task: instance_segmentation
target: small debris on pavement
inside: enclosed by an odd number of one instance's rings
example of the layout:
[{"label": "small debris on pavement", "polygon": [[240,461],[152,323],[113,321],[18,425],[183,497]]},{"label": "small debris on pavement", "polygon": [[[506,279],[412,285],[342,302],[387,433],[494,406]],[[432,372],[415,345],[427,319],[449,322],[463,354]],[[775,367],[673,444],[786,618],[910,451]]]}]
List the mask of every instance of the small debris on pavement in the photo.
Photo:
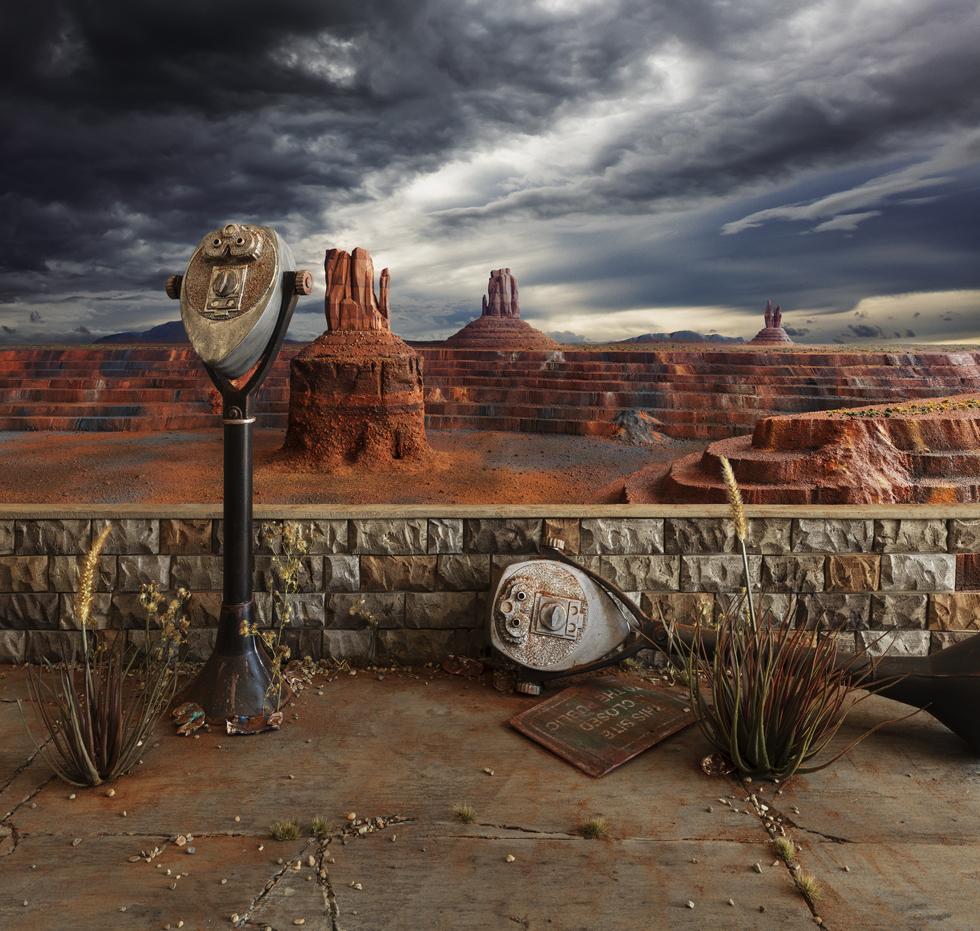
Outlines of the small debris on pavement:
[{"label": "small debris on pavement", "polygon": [[689,909],[693,909],[695,908],[695,904],[692,900],[688,900],[685,906]]},{"label": "small debris on pavement", "polygon": [[72,847],[76,847],[80,845],[82,843],[82,839],[81,837],[77,837],[72,840],[71,845]]},{"label": "small debris on pavement", "polygon": [[486,774],[490,776],[494,776],[496,772],[492,769],[488,767],[484,767],[482,771]]},{"label": "small debris on pavement", "polygon": [[204,709],[198,703],[186,702],[178,706],[171,712],[171,716],[177,728],[177,733],[182,736],[196,735],[196,731],[207,727]]},{"label": "small debris on pavement", "polygon": [[761,866],[758,862],[754,863],[752,868],[756,873],[760,874],[764,871],[763,870]]},{"label": "small debris on pavement", "polygon": [[106,797],[110,798],[115,797],[116,793],[115,789],[111,788],[109,788],[105,793]]},{"label": "small debris on pavement", "polygon": [[515,862],[516,858],[515,856],[511,854],[507,854],[505,858],[505,861],[509,863]]},{"label": "small debris on pavement", "polygon": [[471,658],[449,654],[443,660],[441,664],[442,670],[449,674],[459,676],[476,677],[481,675],[484,669],[482,662]]},{"label": "small debris on pavement", "polygon": [[267,715],[263,714],[250,716],[240,715],[226,720],[226,732],[230,735],[252,735],[271,730],[279,730],[282,724],[283,715],[280,710]]}]

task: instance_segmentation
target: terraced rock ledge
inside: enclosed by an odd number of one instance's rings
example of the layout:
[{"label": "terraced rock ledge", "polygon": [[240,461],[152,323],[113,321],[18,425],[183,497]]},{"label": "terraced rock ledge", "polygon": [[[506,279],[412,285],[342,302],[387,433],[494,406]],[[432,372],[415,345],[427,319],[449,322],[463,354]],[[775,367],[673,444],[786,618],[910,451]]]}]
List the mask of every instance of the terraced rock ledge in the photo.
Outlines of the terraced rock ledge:
[{"label": "terraced rock ledge", "polygon": [[678,459],[664,472],[663,466],[652,466],[630,476],[625,483],[625,498],[632,503],[659,501],[704,502],[726,500],[719,460],[728,457],[748,504],[974,503],[980,501],[980,394],[966,394],[936,399],[803,414],[765,417],[758,422],[752,435],[713,441],[704,452]]}]

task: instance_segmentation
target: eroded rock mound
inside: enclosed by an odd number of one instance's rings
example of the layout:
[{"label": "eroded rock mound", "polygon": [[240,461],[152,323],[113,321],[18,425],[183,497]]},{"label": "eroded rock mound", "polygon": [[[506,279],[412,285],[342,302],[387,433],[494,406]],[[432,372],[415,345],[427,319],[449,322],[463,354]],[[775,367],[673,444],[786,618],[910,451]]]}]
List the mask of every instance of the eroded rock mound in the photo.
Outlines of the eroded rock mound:
[{"label": "eroded rock mound", "polygon": [[789,344],[793,341],[786,332],[782,325],[782,313],[779,305],[773,306],[771,300],[768,300],[764,311],[765,326],[751,339],[750,344]]},{"label": "eroded rock mound", "polygon": [[478,349],[516,349],[527,350],[556,348],[559,344],[520,318],[519,292],[516,279],[508,267],[491,271],[486,295],[482,297],[482,314],[445,341],[447,346]]},{"label": "eroded rock mound", "polygon": [[297,354],[291,361],[288,426],[283,451],[317,469],[330,469],[350,462],[362,467],[383,467],[395,460],[423,459],[428,451],[425,437],[422,364],[414,350],[391,332],[389,313],[389,272],[385,268],[380,275],[380,297],[375,293],[373,263],[366,250],[356,247],[351,254],[333,248],[325,256],[327,331]]},{"label": "eroded rock mound", "polygon": [[980,393],[901,404],[762,418],[751,435],[712,442],[705,452],[676,460],[665,474],[660,466],[629,475],[624,485],[627,501],[722,502],[726,499],[720,468],[721,456],[729,458],[747,504],[971,503],[980,501]]}]

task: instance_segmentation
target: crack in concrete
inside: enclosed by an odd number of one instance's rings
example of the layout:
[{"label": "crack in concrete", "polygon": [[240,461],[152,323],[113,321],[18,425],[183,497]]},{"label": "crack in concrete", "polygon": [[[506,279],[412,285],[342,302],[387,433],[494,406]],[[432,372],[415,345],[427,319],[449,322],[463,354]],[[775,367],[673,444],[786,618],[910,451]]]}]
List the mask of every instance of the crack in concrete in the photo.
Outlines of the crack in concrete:
[{"label": "crack in concrete", "polygon": [[44,787],[57,777],[52,773],[38,785],[26,796],[12,808],[0,817],[0,823],[7,822],[21,808],[39,794]]},{"label": "crack in concrete", "polygon": [[[311,847],[315,847],[316,871],[313,878],[323,893],[325,915],[330,921],[329,931],[343,931],[339,925],[340,909],[336,893],[330,880],[326,854],[329,846],[335,840],[340,840],[345,845],[351,840],[362,839],[390,827],[415,822],[414,818],[395,816],[380,816],[384,824],[362,835],[348,825],[322,838],[308,838],[297,855],[288,858],[266,883],[261,892],[255,896],[246,910],[240,914],[235,927],[242,927],[252,919],[263,902],[293,868],[295,863],[309,856]],[[194,834],[195,838],[211,836],[250,836],[243,832],[229,835],[219,834],[212,835]],[[377,817],[365,819],[369,824]]]},{"label": "crack in concrete", "polygon": [[330,920],[330,931],[342,931],[338,923],[340,912],[338,901],[329,874],[329,869],[326,863],[326,853],[330,839],[319,843],[319,849],[317,859],[317,868],[316,883],[320,887],[323,897],[325,910]]},{"label": "crack in concrete", "polygon": [[[579,834],[570,834],[566,832],[551,832],[514,825],[489,823],[477,822],[477,826],[498,830],[513,831],[543,837],[549,839],[583,839]],[[486,838],[485,835],[457,835],[463,837],[479,839],[507,839],[505,838]]]},{"label": "crack in concrete", "polygon": [[293,867],[296,860],[301,860],[314,841],[309,838],[296,856],[286,859],[280,869],[276,871],[266,883],[261,892],[253,898],[251,902],[244,912],[239,914],[238,921],[232,923],[236,927],[242,927],[250,921],[256,911],[269,894],[273,891]]},{"label": "crack in concrete", "polygon": [[0,787],[0,793],[4,792],[14,781],[19,775],[29,768],[36,758],[41,754],[44,747],[53,739],[49,736],[42,744],[36,745],[34,750],[23,763],[16,767],[9,778]]}]

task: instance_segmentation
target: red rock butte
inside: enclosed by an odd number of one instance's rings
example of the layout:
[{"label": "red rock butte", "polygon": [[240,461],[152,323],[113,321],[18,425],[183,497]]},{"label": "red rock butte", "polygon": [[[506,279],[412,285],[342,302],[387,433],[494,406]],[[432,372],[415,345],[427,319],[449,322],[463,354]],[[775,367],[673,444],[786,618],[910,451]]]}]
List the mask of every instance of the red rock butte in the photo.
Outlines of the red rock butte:
[{"label": "red rock butte", "polygon": [[389,318],[389,272],[383,268],[380,277],[380,298],[375,294],[373,262],[365,249],[355,248],[351,253],[331,248],[325,257],[327,331],[291,358],[288,402],[288,425],[282,453],[314,469],[328,469],[344,463],[356,463],[362,467],[382,467],[393,460],[422,459],[426,453],[421,363],[415,351],[391,332]]},{"label": "red rock butte", "polygon": [[782,325],[782,313],[779,305],[773,306],[771,300],[768,300],[764,312],[765,326],[751,339],[750,344],[789,344],[793,342]]},{"label": "red rock butte", "polygon": [[520,350],[549,349],[558,348],[558,343],[520,318],[519,292],[516,279],[509,268],[491,270],[487,291],[482,300],[482,314],[447,339],[445,345],[458,348]]},{"label": "red rock butte", "polygon": [[756,426],[753,434],[714,442],[703,452],[674,461],[666,472],[652,467],[630,476],[625,483],[626,500],[635,503],[655,501],[686,502],[725,501],[726,497],[721,475],[721,457],[729,459],[747,504],[975,503],[980,501],[980,393],[907,403],[763,418]]}]

